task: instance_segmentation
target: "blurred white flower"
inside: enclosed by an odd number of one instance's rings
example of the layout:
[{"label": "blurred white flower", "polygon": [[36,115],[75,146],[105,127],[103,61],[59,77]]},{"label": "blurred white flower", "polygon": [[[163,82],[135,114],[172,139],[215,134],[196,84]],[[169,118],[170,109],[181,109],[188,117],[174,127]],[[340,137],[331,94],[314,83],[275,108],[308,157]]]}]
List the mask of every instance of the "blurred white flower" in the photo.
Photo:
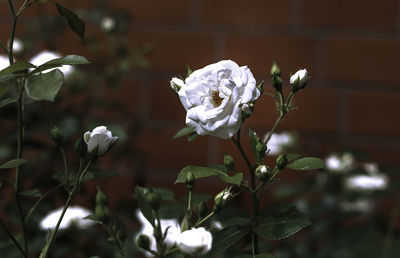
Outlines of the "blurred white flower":
[{"label": "blurred white flower", "polygon": [[[85,132],[83,138],[86,143],[88,148],[88,152],[95,155],[99,157],[106,154],[109,150],[116,142],[118,139],[118,137],[112,135],[111,131],[107,130],[107,126],[98,126],[91,132],[89,131]],[[97,153],[92,153],[92,152],[96,152]]]},{"label": "blurred white flower", "polygon": [[373,204],[370,200],[364,199],[357,199],[359,200],[351,201],[344,201],[340,202],[340,207],[343,211],[348,212],[358,212],[365,213],[369,212],[373,208]]},{"label": "blurred white flower", "polygon": [[[91,226],[96,222],[88,219],[83,219],[92,213],[88,210],[78,206],[71,206],[66,211],[59,227],[59,230],[62,230],[72,226],[73,225],[78,228],[83,229],[87,228]],[[43,218],[40,222],[40,228],[44,230],[53,229],[55,228],[58,221],[62,213],[63,207],[58,209],[51,212]]]},{"label": "blurred white flower", "polygon": [[[175,219],[160,219],[161,229],[163,234],[168,227],[168,231],[166,237],[164,241],[168,248],[175,244],[181,232],[179,222]],[[149,238],[150,242],[150,250],[157,251],[156,240],[153,235],[153,228],[150,222],[143,215],[140,210],[137,210],[136,215],[138,219],[142,226],[140,231],[137,236],[141,235],[145,235]],[[154,256],[150,252],[142,250],[144,251],[146,256],[150,257]]]},{"label": "blurred white flower", "polygon": [[[54,52],[44,50],[32,58],[29,62],[36,66],[39,66],[53,59],[59,58],[63,57],[59,54]],[[66,77],[70,75],[73,71],[74,70],[73,66],[69,65],[63,65],[63,66],[46,70],[41,73],[44,73],[49,72],[55,69],[59,69],[64,75]]]},{"label": "blurred white flower", "polygon": [[101,27],[104,31],[108,32],[112,31],[115,27],[116,23],[114,19],[112,17],[106,16],[108,17],[103,17],[101,20]]},{"label": "blurred white flower", "polygon": [[346,189],[351,190],[382,190],[386,188],[388,183],[388,179],[385,175],[381,174],[377,175],[356,175],[347,177],[344,184]]},{"label": "blurred white flower", "polygon": [[21,53],[24,49],[24,45],[22,41],[17,38],[14,38],[13,45],[13,53],[17,54]]},{"label": "blurred white flower", "polygon": [[[287,132],[284,132],[280,133],[273,133],[267,145],[268,156],[269,155],[277,155],[283,152],[285,147],[287,147],[294,143],[294,138],[292,134]],[[264,143],[267,138],[269,134],[268,132],[264,137]]]},{"label": "blurred white flower", "polygon": [[2,55],[0,55],[0,70],[2,70],[6,68],[10,65],[8,56]]},{"label": "blurred white flower", "polygon": [[325,158],[325,165],[328,170],[333,172],[337,172],[341,173],[342,172],[346,172],[350,170],[354,167],[354,159],[353,155],[349,153],[345,153],[340,156],[338,154],[332,153],[334,154],[331,154]]},{"label": "blurred white flower", "polygon": [[204,228],[200,227],[201,228],[194,228],[190,230],[186,230],[179,235],[177,242],[177,246],[183,253],[194,256],[201,255],[206,253],[210,251],[212,246],[212,234]]}]

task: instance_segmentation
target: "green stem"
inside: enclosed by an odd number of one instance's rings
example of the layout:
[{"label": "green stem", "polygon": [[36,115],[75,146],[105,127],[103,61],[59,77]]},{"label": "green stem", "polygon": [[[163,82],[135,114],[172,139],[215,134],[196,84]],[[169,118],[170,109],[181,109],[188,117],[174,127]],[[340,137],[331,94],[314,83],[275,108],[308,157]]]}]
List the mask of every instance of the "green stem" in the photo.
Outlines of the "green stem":
[{"label": "green stem", "polygon": [[205,217],[201,220],[197,222],[194,226],[195,228],[197,227],[208,219],[214,215],[214,211],[213,211],[210,213]]},{"label": "green stem", "polygon": [[64,165],[64,172],[65,174],[68,173],[68,169],[67,162],[65,154],[64,149],[61,145],[59,148],[60,148],[60,152],[62,156]]},{"label": "green stem", "polygon": [[12,241],[17,248],[19,250],[23,257],[27,257],[24,251],[21,246],[8,229],[6,225],[4,224],[3,220],[0,219],[0,223],[4,230],[8,236]]},{"label": "green stem", "polygon": [[60,184],[56,186],[51,189],[40,197],[35,203],[32,207],[27,214],[25,218],[25,222],[28,223],[28,221],[31,215],[34,211],[36,208],[44,198],[48,196],[49,194],[62,186],[62,184]]},{"label": "green stem", "polygon": [[190,212],[191,208],[192,196],[192,190],[189,190],[188,193],[188,199],[187,212]]}]

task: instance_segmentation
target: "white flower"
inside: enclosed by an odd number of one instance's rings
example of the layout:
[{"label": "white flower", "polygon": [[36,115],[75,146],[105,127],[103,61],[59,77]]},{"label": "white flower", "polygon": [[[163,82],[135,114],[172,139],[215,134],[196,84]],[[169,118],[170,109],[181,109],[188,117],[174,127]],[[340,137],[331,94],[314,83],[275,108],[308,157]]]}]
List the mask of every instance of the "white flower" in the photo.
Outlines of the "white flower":
[{"label": "white flower", "polygon": [[[78,228],[83,229],[87,228],[94,224],[94,222],[88,219],[83,219],[92,213],[88,210],[78,206],[71,206],[66,211],[59,227],[60,231],[74,225]],[[55,228],[58,221],[61,215],[63,207],[51,212],[45,217],[41,220],[40,224],[40,228],[44,230],[53,229]]]},{"label": "white flower", "polygon": [[306,69],[299,69],[295,74],[290,77],[290,83],[291,85],[296,86],[297,89],[300,89],[304,88],[308,80],[307,71]]},{"label": "white flower", "polygon": [[[29,62],[35,65],[35,66],[39,66],[49,61],[57,58],[61,58],[62,56],[57,53],[45,50],[41,52],[32,58]],[[41,72],[44,73],[49,72],[55,69],[59,69],[66,77],[72,73],[74,69],[73,66],[69,65],[62,65],[64,66],[49,69]]]},{"label": "white flower", "polygon": [[113,30],[114,29],[116,24],[115,20],[111,17],[103,17],[101,21],[101,27],[104,31],[108,32]]},{"label": "white flower", "polygon": [[184,81],[176,77],[173,77],[170,82],[170,85],[173,91],[174,90],[177,94],[181,88],[184,87],[185,84]]},{"label": "white flower", "polygon": [[[107,153],[110,148],[115,144],[118,139],[118,137],[112,135],[111,131],[107,130],[106,126],[98,126],[91,132],[89,131],[85,132],[83,138],[87,145],[89,153],[96,154],[97,158]],[[93,153],[91,152],[96,152],[97,153]]]},{"label": "white flower", "polygon": [[[277,155],[283,152],[284,148],[294,143],[294,138],[292,134],[285,132],[281,132],[283,133],[273,133],[267,145],[267,146],[268,155]],[[264,138],[264,143],[267,137],[268,137],[269,133],[267,133]]]},{"label": "white flower", "polygon": [[340,156],[336,154],[332,153],[334,154],[331,154],[325,158],[325,162],[326,168],[330,171],[337,173],[341,173],[346,172],[354,168],[354,159],[353,155],[349,153],[345,153]]},{"label": "white flower", "polygon": [[9,66],[10,66],[9,60],[8,56],[2,55],[0,55],[0,70],[2,70],[8,67]]},{"label": "white flower", "polygon": [[[168,248],[175,244],[181,232],[179,222],[175,219],[160,219],[161,229],[164,234],[168,227],[168,231],[164,242]],[[149,238],[150,242],[150,250],[157,251],[156,240],[154,237],[153,232],[154,230],[151,224],[138,209],[136,215],[138,219],[142,226],[140,231],[137,236],[141,235],[145,235]],[[147,257],[152,257],[151,253],[146,251],[145,253]]]},{"label": "white flower", "polygon": [[13,52],[17,54],[22,52],[24,49],[24,45],[22,41],[16,38],[14,38],[13,45]]},{"label": "white flower", "polygon": [[234,62],[230,60],[224,60],[217,63],[206,66],[204,68],[194,71],[190,76],[185,79],[185,84],[178,92],[181,101],[187,112],[186,117],[186,124],[191,127],[200,135],[210,135],[226,139],[231,137],[239,130],[242,120],[242,115],[241,104],[252,103],[260,96],[260,92],[256,86],[256,81],[253,75],[247,66],[240,67]]},{"label": "white flower", "polygon": [[198,228],[194,228],[183,232],[179,235],[177,243],[177,247],[184,253],[190,255],[201,255],[206,253],[210,251],[212,246],[212,234],[202,227]]},{"label": "white flower", "polygon": [[376,174],[378,175],[358,175],[350,176],[345,179],[345,187],[350,190],[362,190],[366,191],[371,190],[382,190],[386,188],[388,183],[388,179],[385,175],[381,174]]}]

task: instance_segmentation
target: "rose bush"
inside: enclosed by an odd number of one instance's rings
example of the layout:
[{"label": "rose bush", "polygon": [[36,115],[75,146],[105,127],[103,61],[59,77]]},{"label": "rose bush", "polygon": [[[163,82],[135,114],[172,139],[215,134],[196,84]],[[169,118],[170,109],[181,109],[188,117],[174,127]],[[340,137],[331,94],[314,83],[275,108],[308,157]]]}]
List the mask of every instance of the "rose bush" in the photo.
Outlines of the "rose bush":
[{"label": "rose bush", "polygon": [[214,64],[208,65],[201,69],[195,71],[189,75],[177,93],[183,105],[187,112],[186,119],[186,124],[191,127],[200,135],[210,135],[219,137],[225,139],[232,137],[239,129],[242,122],[242,105],[250,105],[260,96],[260,92],[257,87],[255,78],[247,66],[241,66],[230,60],[224,60]]}]

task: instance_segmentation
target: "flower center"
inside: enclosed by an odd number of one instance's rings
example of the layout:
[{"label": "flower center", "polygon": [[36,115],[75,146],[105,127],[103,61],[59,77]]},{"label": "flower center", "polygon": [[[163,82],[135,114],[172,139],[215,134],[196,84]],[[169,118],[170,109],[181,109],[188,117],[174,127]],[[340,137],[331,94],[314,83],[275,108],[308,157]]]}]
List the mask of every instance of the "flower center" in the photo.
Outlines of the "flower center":
[{"label": "flower center", "polygon": [[219,96],[219,91],[212,91],[211,94],[212,99],[214,106],[215,107],[216,107],[220,106],[223,100],[224,99]]}]

